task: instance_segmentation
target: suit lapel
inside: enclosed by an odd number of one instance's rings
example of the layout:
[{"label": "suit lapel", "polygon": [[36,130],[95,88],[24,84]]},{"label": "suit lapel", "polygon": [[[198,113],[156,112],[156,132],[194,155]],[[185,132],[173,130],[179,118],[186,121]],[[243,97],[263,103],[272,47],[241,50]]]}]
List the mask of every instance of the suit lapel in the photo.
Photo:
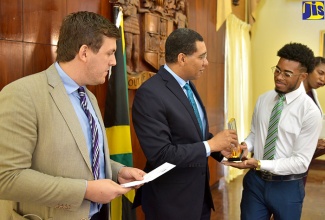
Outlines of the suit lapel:
[{"label": "suit lapel", "polygon": [[49,91],[52,97],[54,102],[62,115],[68,126],[70,130],[85,161],[90,171],[92,170],[91,167],[88,150],[86,146],[86,141],[81,127],[77,116],[69,98],[67,94],[66,95],[66,90],[59,75],[58,74],[54,65],[51,65],[46,71],[47,76],[49,85],[50,86]]},{"label": "suit lapel", "polygon": [[[161,67],[158,73],[162,78],[162,79],[166,81],[166,86],[180,101],[184,106],[190,115],[196,127],[198,134],[199,132],[201,139],[202,137],[202,133],[200,127],[193,109],[187,97],[182,89],[178,83],[175,79],[165,68]],[[205,112],[200,98],[196,90],[191,82],[190,83],[194,93],[201,105],[204,113],[205,115]]]}]

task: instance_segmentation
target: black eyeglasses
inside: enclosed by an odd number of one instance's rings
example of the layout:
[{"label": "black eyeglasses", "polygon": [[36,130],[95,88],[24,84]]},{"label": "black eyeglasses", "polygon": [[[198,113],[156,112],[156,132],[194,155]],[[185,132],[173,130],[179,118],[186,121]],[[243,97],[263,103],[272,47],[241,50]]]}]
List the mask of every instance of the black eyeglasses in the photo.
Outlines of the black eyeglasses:
[{"label": "black eyeglasses", "polygon": [[274,75],[275,76],[279,76],[277,75],[283,74],[284,77],[289,78],[293,77],[294,76],[300,75],[302,73],[296,74],[291,73],[293,72],[287,71],[281,71],[278,67],[274,66],[275,67],[271,67],[272,71]]}]

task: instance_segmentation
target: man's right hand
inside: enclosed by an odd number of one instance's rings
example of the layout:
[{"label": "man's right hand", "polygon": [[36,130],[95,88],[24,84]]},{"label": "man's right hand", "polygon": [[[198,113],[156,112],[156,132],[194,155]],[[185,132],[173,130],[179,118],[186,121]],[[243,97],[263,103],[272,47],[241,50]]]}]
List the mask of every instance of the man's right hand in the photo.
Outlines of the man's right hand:
[{"label": "man's right hand", "polygon": [[126,193],[132,189],[133,188],[126,188],[121,186],[117,183],[109,179],[101,179],[99,180],[87,181],[87,187],[85,195],[85,199],[89,200],[93,202],[104,204],[108,203],[115,198],[121,196],[121,195]]},{"label": "man's right hand", "polygon": [[219,152],[221,151],[226,152],[230,152],[231,154],[232,149],[238,146],[238,140],[237,135],[235,130],[223,130],[215,135],[214,137],[207,141],[210,147],[211,152]]}]

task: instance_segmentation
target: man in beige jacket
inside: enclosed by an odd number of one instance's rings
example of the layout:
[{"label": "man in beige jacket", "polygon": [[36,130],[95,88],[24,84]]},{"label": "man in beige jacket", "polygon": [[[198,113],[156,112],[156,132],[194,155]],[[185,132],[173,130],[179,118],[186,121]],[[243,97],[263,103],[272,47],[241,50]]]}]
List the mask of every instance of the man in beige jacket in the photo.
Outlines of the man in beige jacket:
[{"label": "man in beige jacket", "polygon": [[[60,32],[57,50],[57,61],[45,71],[22,78],[4,87],[0,94],[0,214],[0,220],[19,219],[49,219],[54,220],[109,219],[109,201],[131,190],[118,185],[135,180],[142,180],[145,173],[139,169],[127,167],[110,160],[107,140],[105,134],[105,129],[95,96],[84,86],[103,84],[111,66],[116,65],[115,53],[116,47],[116,40],[120,37],[118,29],[113,24],[103,17],[97,14],[89,12],[78,12],[69,15],[64,19]],[[85,90],[87,107],[95,125],[91,126],[87,117],[80,104],[81,95],[77,92],[81,87]],[[97,153],[93,152],[93,135],[92,127],[97,128],[96,135]],[[92,165],[96,154],[98,176],[93,174]]]}]

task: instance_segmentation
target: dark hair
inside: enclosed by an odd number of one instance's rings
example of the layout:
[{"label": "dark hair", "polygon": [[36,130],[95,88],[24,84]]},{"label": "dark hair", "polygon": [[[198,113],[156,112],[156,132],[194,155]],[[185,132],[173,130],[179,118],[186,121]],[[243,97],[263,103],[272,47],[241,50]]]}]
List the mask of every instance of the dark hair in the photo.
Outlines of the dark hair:
[{"label": "dark hair", "polygon": [[311,73],[313,71],[314,67],[314,54],[312,50],[305,45],[298,43],[289,43],[282,47],[277,53],[279,57],[294,61],[299,62],[302,68],[306,68],[305,69],[307,73]]},{"label": "dark hair", "polygon": [[193,30],[186,28],[179,28],[175,30],[174,30],[168,37],[165,44],[165,57],[166,63],[173,63],[177,62],[177,58],[179,53],[183,53],[186,55],[191,55],[197,51],[196,44],[197,41],[203,41],[203,37],[200,34]]},{"label": "dark hair", "polygon": [[57,48],[57,56],[56,60],[59,62],[66,62],[71,61],[75,57],[79,50],[82,45],[87,45],[96,54],[101,47],[103,42],[103,36],[106,36],[110,38],[120,38],[119,30],[116,26],[107,19],[100,15],[92,12],[83,11],[81,12],[72,13],[65,17],[62,23],[60,30],[59,38]]},{"label": "dark hair", "polygon": [[314,61],[315,67],[316,67],[321,64],[325,64],[325,58],[320,56],[318,56],[314,58],[315,63]]}]

